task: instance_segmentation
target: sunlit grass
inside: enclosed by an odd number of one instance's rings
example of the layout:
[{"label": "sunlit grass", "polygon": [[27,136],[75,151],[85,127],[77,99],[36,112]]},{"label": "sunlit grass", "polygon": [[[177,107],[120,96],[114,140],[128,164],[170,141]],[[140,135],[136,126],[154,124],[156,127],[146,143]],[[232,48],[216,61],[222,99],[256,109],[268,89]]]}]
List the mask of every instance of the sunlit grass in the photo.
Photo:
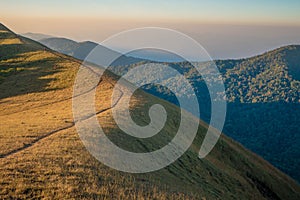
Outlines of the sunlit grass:
[{"label": "sunlit grass", "polygon": [[[73,83],[80,64],[75,60],[60,54],[53,53],[38,44],[27,41],[27,46],[20,46],[16,49],[6,46],[10,52],[0,48],[0,52],[6,52],[5,57],[0,58],[0,67],[2,78],[0,86],[0,156],[0,199],[27,199],[31,198],[46,199],[235,199],[262,199],[263,195],[259,187],[268,192],[273,192],[283,199],[296,199],[299,187],[286,176],[258,157],[226,137],[222,137],[212,152],[207,158],[200,160],[198,156],[198,151],[206,131],[206,125],[201,121],[197,136],[191,148],[178,160],[169,166],[158,171],[146,174],[133,174],[121,172],[110,168],[95,159],[86,149],[79,137],[73,124],[72,101]],[[101,113],[96,117],[111,140],[123,147],[137,151],[152,150],[170,141],[176,132],[179,124],[178,118],[180,111],[176,106],[139,90],[131,99],[132,118],[138,123],[145,124],[149,122],[148,109],[154,102],[163,105],[168,112],[169,120],[158,138],[154,138],[150,143],[143,144],[141,140],[130,138],[120,131],[113,120],[111,110]],[[111,107],[112,84],[116,81],[116,76],[107,73],[97,88],[95,98],[97,111]],[[34,141],[50,132],[65,127],[70,127],[64,130],[55,132],[40,140]]]},{"label": "sunlit grass", "polygon": [[22,41],[21,40],[17,38],[12,38],[14,39],[0,39],[0,45],[4,45],[17,44],[22,44]]}]

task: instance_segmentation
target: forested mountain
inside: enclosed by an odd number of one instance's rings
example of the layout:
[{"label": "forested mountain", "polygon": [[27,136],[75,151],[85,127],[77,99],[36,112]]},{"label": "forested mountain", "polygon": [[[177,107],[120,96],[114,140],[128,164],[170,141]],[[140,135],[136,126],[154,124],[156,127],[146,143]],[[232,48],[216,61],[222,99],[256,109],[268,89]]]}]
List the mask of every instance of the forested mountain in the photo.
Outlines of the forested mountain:
[{"label": "forested mountain", "polygon": [[300,103],[300,97],[299,93],[300,89],[300,78],[299,80],[300,72],[300,46],[296,45],[292,45],[277,49],[255,57],[238,61],[234,65],[228,64],[228,61],[217,61],[216,63],[222,72],[225,80],[226,92],[229,102],[250,102],[254,103],[259,102],[281,102]]},{"label": "forested mountain", "polygon": [[[300,175],[299,171],[300,161],[300,90],[300,64],[300,45],[291,45],[276,49],[254,57],[244,59],[232,60],[217,60],[215,62],[221,73],[225,86],[228,105],[226,120],[224,128],[224,133],[233,138],[248,148],[257,153],[280,169],[300,182]],[[201,67],[205,67],[209,63],[196,63],[180,62],[178,63],[162,63],[175,69],[185,76],[192,84],[200,102],[201,119],[209,123],[210,117],[210,97],[205,83],[202,78],[193,65]],[[165,87],[150,84],[143,87],[144,90],[169,101],[176,104],[178,103],[175,95]],[[180,78],[172,77],[164,74],[164,81],[166,85],[178,85],[179,93],[187,95],[185,89],[181,87],[181,83]],[[116,74],[123,75],[137,66],[147,62],[129,66],[115,66],[109,68]],[[145,79],[150,79],[152,71],[145,73]],[[193,113],[193,107],[189,110]]]}]

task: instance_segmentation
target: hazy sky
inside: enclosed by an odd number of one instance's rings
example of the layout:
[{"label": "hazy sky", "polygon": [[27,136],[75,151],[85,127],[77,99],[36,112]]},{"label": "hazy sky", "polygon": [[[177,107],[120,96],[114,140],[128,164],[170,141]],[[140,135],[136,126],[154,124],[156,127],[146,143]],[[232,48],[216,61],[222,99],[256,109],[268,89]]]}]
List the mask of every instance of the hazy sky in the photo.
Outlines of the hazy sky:
[{"label": "hazy sky", "polygon": [[193,0],[188,1],[167,0],[163,1],[155,0],[148,1],[138,0],[87,0],[83,1],[75,0],[71,1],[53,0],[49,1],[33,0],[20,1],[14,0],[9,1],[1,1],[0,6],[0,21],[17,33],[33,32],[44,33],[57,36],[62,36],[77,40],[89,40],[100,42],[110,36],[126,29],[148,26],[156,26],[170,28],[183,32],[195,39],[204,46],[212,57],[217,58],[233,58],[249,56],[260,53],[273,48],[287,44],[300,44],[300,0],[254,0],[250,1],[242,0],[215,0],[211,1]]}]

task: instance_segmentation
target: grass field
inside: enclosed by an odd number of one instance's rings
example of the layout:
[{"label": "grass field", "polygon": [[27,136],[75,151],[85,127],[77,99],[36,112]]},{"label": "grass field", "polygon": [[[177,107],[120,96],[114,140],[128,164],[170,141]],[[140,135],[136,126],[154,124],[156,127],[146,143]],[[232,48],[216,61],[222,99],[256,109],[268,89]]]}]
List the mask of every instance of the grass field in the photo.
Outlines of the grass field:
[{"label": "grass field", "polygon": [[[26,199],[30,198],[45,199],[193,199],[300,199],[300,188],[298,184],[268,163],[225,136],[222,136],[215,148],[205,159],[198,159],[198,152],[206,130],[206,124],[201,121],[196,139],[188,151],[178,160],[166,168],[146,174],[132,174],[117,171],[106,166],[98,161],[86,150],[79,137],[74,126],[72,111],[72,89],[75,76],[80,64],[77,60],[54,52],[30,40],[17,36],[2,28],[0,44],[4,37],[21,40],[21,44],[8,44],[0,45],[0,59],[0,69],[23,69],[8,73],[1,70],[0,99],[0,199]],[[96,94],[96,111],[107,110],[97,115],[99,121],[108,137],[114,142],[125,149],[142,152],[160,148],[173,138],[178,126],[179,109],[174,105],[141,91],[136,92],[131,99],[131,114],[136,122],[141,125],[149,123],[148,108],[155,103],[163,105],[168,112],[168,120],[162,131],[157,135],[145,141],[128,136],[119,130],[112,118],[111,101],[112,90],[117,77],[108,72],[97,87]]]}]

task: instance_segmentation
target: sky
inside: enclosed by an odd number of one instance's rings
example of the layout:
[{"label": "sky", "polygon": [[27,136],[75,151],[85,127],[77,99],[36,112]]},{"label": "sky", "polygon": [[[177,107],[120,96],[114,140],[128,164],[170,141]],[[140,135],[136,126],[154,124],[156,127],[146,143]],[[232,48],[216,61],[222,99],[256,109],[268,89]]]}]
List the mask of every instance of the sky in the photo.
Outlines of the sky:
[{"label": "sky", "polygon": [[148,1],[142,0],[87,0],[83,1],[75,0],[71,1],[55,0],[48,1],[36,0],[12,0],[8,1],[0,0],[0,22],[4,24],[14,31],[18,33],[34,32],[70,38],[78,41],[89,40],[100,43],[105,39],[121,31],[148,26],[153,26],[169,28],[185,33],[199,42],[208,52],[214,58],[235,58],[246,57],[264,52],[270,49],[289,44],[300,44],[300,0],[254,0],[250,1],[242,0],[216,0],[212,1],[192,0],[183,1],[175,0],[167,0],[163,1],[155,0]]}]

